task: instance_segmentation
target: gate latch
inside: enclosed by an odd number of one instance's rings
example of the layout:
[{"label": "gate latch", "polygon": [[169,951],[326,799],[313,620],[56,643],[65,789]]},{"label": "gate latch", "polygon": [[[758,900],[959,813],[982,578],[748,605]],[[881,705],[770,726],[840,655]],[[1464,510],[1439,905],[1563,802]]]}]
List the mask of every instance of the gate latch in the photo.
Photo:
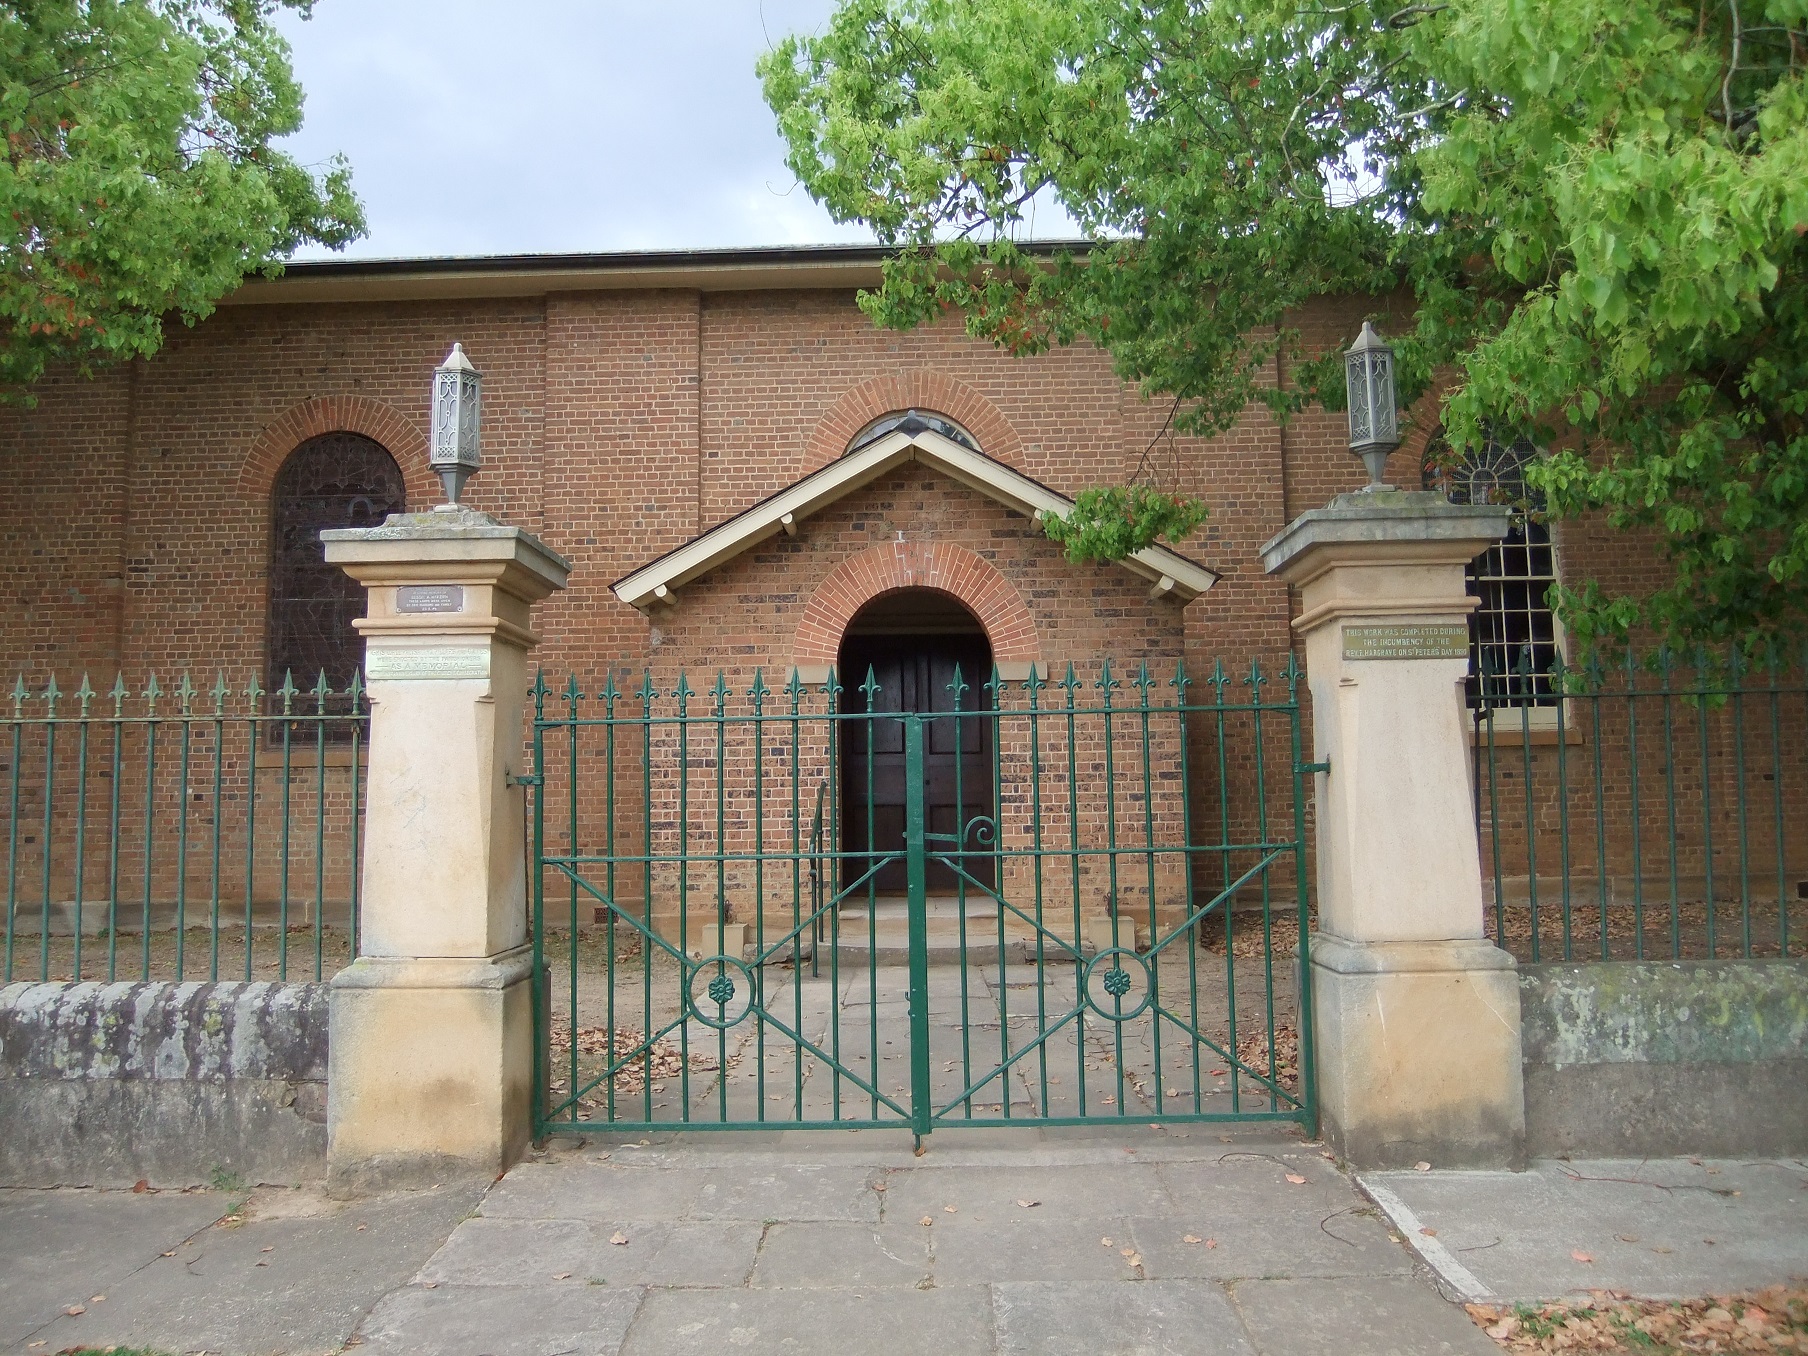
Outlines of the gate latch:
[{"label": "gate latch", "polygon": [[543,776],[537,774],[521,775],[508,774],[506,778],[507,784],[511,786],[530,787],[539,787],[543,785]]},{"label": "gate latch", "polygon": [[1306,762],[1296,765],[1296,771],[1303,774],[1325,773],[1330,774],[1332,764],[1328,761]]}]

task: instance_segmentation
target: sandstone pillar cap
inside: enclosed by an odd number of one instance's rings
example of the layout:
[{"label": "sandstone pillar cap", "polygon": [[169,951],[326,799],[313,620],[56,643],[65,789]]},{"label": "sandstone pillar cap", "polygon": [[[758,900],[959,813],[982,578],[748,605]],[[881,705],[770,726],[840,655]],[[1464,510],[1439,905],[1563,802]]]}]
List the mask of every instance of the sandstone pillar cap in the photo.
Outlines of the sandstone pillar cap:
[{"label": "sandstone pillar cap", "polygon": [[325,529],[320,534],[327,563],[341,566],[362,582],[406,583],[416,567],[424,579],[445,580],[468,573],[472,580],[496,581],[510,592],[534,601],[566,586],[571,564],[530,533],[471,509],[449,506],[423,512],[390,515],[380,527]]},{"label": "sandstone pillar cap", "polygon": [[1338,564],[1433,563],[1465,563],[1507,533],[1513,511],[1505,505],[1454,505],[1437,491],[1381,490],[1340,494],[1325,507],[1304,512],[1260,549],[1265,570],[1298,585]]}]

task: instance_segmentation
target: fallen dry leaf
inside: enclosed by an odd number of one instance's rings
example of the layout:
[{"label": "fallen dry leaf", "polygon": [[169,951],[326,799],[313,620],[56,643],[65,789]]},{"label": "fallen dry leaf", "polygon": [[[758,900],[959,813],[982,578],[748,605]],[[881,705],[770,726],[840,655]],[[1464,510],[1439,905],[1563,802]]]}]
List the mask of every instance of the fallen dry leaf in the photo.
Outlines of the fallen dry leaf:
[{"label": "fallen dry leaf", "polygon": [[1422,1160],[1417,1162],[1413,1165],[1415,1171],[1423,1173],[1428,1173],[1431,1169],[1431,1164],[1427,1161]]},{"label": "fallen dry leaf", "polygon": [[943,1209],[945,1213],[958,1213],[957,1207],[950,1205],[945,1205]]},{"label": "fallen dry leaf", "polygon": [[627,1245],[630,1241],[627,1235],[620,1230],[611,1235],[609,1241],[612,1245],[621,1246]]},{"label": "fallen dry leaf", "polygon": [[1190,1244],[1198,1244],[1203,1241],[1198,1235],[1188,1234],[1183,1237],[1183,1242]]},{"label": "fallen dry leaf", "polygon": [[1437,1237],[1437,1229],[1429,1227],[1421,1227],[1419,1231],[1423,1236],[1433,1237]]},{"label": "fallen dry leaf", "polygon": [[1139,1253],[1132,1252],[1127,1259],[1129,1265],[1134,1268],[1140,1268],[1144,1261]]},{"label": "fallen dry leaf", "polygon": [[136,1194],[142,1194],[148,1191],[150,1187],[147,1179],[140,1179],[134,1183],[132,1190]]},{"label": "fallen dry leaf", "polygon": [[1038,1200],[1021,1198],[1016,1201],[1017,1205],[1022,1208],[1032,1208],[1037,1207],[1042,1203]]},{"label": "fallen dry leaf", "polygon": [[1286,1173],[1286,1180],[1290,1183],[1297,1185],[1306,1184],[1307,1180],[1305,1176],[1294,1173]]},{"label": "fallen dry leaf", "polygon": [[1127,1258],[1133,1256],[1135,1252],[1135,1248],[1120,1248],[1120,1254]]},{"label": "fallen dry leaf", "polygon": [[1114,1245],[1114,1240],[1109,1237],[1102,1237],[1100,1240],[1102,1246],[1109,1248]]},{"label": "fallen dry leaf", "polygon": [[924,1226],[931,1226],[933,1223],[933,1217],[926,1215],[918,1222]]},{"label": "fallen dry leaf", "polygon": [[1218,1245],[1218,1241],[1214,1239],[1207,1239],[1205,1242],[1205,1246],[1209,1249],[1215,1249]]},{"label": "fallen dry leaf", "polygon": [[1474,1304],[1464,1306],[1472,1320],[1505,1350],[1517,1356],[1564,1352],[1640,1353],[1657,1351],[1771,1354],[1808,1350],[1808,1289],[1799,1282],[1792,1286],[1775,1286],[1755,1294],[1707,1297],[1677,1301],[1632,1299],[1626,1292],[1594,1290],[1588,1300],[1513,1306]]},{"label": "fallen dry leaf", "polygon": [[74,1305],[67,1307],[64,1311],[65,1315],[72,1317],[80,1316],[86,1312],[85,1307],[80,1305]]},{"label": "fallen dry leaf", "polygon": [[563,1273],[555,1273],[552,1279],[559,1280],[569,1279],[573,1273],[567,1272]]},{"label": "fallen dry leaf", "polygon": [[1571,1252],[1572,1259],[1579,1263],[1590,1264],[1594,1262],[1593,1256],[1584,1251],[1578,1249]]},{"label": "fallen dry leaf", "polygon": [[[621,1064],[609,1081],[618,1095],[648,1091],[658,1092],[688,1069],[693,1072],[714,1072],[719,1063],[707,1054],[692,1054],[687,1061],[677,1046],[664,1038],[648,1043],[640,1030],[624,1026],[612,1029],[605,1027],[579,1027],[575,1034],[581,1083],[599,1076],[609,1064]],[[563,1068],[568,1074],[574,1035],[567,1018],[554,1017],[549,1034],[550,1066],[555,1072]],[[600,1086],[579,1102],[580,1109],[606,1108],[607,1088]],[[567,1081],[556,1077],[551,1090],[563,1092]],[[730,1057],[730,1067],[738,1063],[738,1057]],[[784,1100],[783,1093],[772,1100]]]}]

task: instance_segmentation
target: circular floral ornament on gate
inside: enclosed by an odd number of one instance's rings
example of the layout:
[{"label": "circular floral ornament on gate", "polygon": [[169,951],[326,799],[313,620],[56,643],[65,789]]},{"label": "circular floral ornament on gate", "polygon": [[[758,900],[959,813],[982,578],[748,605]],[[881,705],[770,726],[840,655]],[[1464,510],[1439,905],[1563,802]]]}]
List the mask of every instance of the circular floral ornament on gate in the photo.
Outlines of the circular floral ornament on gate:
[{"label": "circular floral ornament on gate", "polygon": [[[1080,978],[1080,991],[1086,1005],[1105,1019],[1117,1022],[1129,1021],[1143,1014],[1154,1001],[1152,974],[1147,960],[1129,948],[1114,947],[1099,951],[1086,963]],[[1141,976],[1141,996],[1132,1006],[1126,1007],[1124,1001],[1137,985],[1137,973]],[[1095,973],[1097,977],[1097,989],[1102,989],[1106,997],[1102,1004],[1095,988]]]},{"label": "circular floral ornament on gate", "polygon": [[685,1004],[689,1015],[712,1029],[725,1030],[745,1020],[754,1011],[756,986],[752,971],[740,958],[722,954],[687,962],[684,990]]}]

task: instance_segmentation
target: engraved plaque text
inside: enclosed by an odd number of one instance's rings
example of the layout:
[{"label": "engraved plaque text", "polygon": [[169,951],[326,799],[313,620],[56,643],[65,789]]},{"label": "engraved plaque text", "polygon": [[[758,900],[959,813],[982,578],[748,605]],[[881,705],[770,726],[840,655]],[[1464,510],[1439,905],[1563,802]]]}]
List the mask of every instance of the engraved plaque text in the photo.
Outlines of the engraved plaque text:
[{"label": "engraved plaque text", "polygon": [[1346,626],[1343,632],[1343,659],[1354,660],[1454,659],[1467,658],[1469,651],[1469,633],[1466,625],[1443,623]]},{"label": "engraved plaque text", "polygon": [[396,611],[403,614],[438,613],[455,613],[463,610],[463,587],[456,584],[434,584],[430,585],[403,585],[398,587],[396,594]]},{"label": "engraved plaque text", "polygon": [[397,681],[487,679],[489,675],[489,647],[485,646],[373,648],[366,655],[365,669],[367,681]]}]

